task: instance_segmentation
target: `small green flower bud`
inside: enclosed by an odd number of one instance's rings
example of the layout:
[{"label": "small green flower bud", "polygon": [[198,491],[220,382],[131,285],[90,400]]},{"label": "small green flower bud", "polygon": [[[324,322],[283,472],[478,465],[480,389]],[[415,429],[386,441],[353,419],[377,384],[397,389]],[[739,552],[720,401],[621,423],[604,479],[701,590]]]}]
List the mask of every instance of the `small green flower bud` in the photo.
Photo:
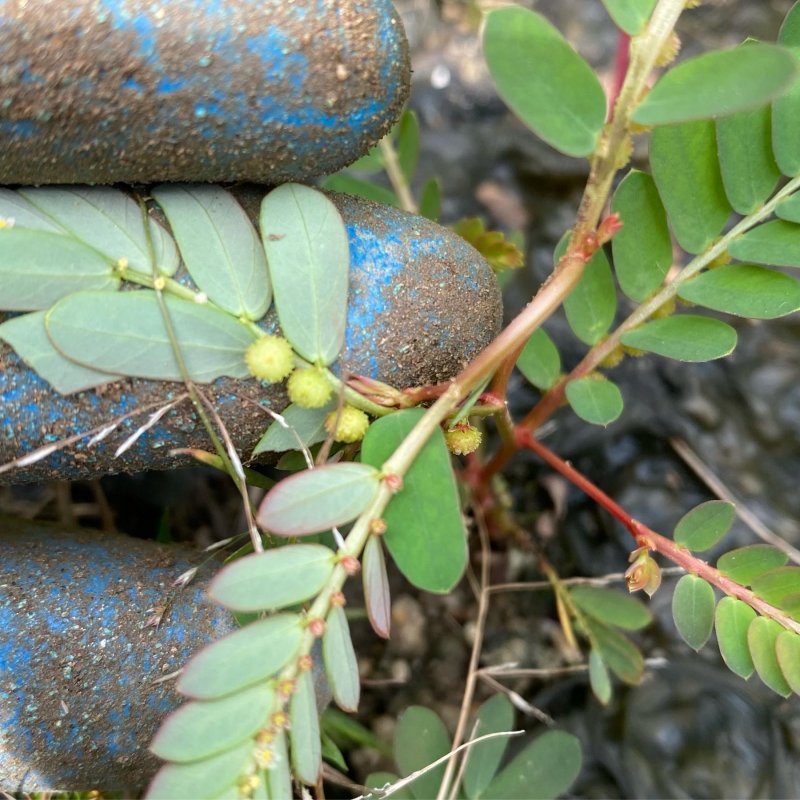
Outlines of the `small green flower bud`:
[{"label": "small green flower bud", "polygon": [[336,410],[329,413],[325,420],[325,428],[333,437],[337,441],[345,443],[351,443],[359,441],[363,438],[369,425],[369,419],[366,413],[351,405],[344,405],[340,412]]},{"label": "small green flower bud", "polygon": [[332,388],[322,369],[315,367],[297,369],[290,375],[287,384],[288,395],[291,401],[302,407],[311,409],[323,407],[330,399],[332,392]]},{"label": "small green flower bud", "polygon": [[273,335],[265,335],[252,343],[245,352],[245,361],[251,374],[258,379],[272,383],[280,381],[287,377],[293,369],[293,351],[288,341],[281,337]]},{"label": "small green flower bud", "polygon": [[445,441],[450,452],[456,455],[467,455],[477,450],[482,440],[482,434],[478,429],[466,422],[462,422],[457,424],[454,428],[445,431]]}]

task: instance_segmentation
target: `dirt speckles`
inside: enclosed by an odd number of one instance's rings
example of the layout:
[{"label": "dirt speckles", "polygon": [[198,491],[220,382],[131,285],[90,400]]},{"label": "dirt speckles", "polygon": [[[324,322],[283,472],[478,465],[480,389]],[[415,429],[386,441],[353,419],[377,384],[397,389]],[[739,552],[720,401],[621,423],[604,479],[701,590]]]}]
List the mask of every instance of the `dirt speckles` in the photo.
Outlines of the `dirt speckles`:
[{"label": "dirt speckles", "polygon": [[3,100],[0,104],[0,183],[83,183],[250,180],[273,183],[331,173],[354,160],[390,128],[407,97],[410,72],[405,38],[401,27],[390,23],[395,14],[389,0],[377,0],[366,10],[354,4],[239,0],[225,4],[224,15],[213,2],[157,4],[146,0],[61,0],[57,5],[46,0],[6,2],[0,33],[0,78]]}]

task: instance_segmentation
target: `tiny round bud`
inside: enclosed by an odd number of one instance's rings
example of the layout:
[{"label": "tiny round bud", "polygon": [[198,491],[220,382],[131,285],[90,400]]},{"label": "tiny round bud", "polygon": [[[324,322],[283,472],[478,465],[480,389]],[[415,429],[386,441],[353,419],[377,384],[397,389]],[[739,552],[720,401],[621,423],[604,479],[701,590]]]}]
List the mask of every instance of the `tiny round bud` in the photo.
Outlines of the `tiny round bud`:
[{"label": "tiny round bud", "polygon": [[399,475],[392,473],[383,475],[383,480],[386,486],[392,494],[398,494],[403,488],[403,478]]},{"label": "tiny round bud", "polygon": [[290,679],[283,679],[277,682],[276,690],[279,696],[288,697],[292,695],[296,688],[296,684],[294,680]]},{"label": "tiny round bud", "polygon": [[351,577],[357,574],[360,570],[360,563],[357,558],[347,555],[342,558],[340,562],[342,567],[347,575]]},{"label": "tiny round bud", "polygon": [[302,656],[298,659],[298,667],[299,671],[303,672],[307,672],[313,668],[313,660],[311,656],[306,654]]},{"label": "tiny round bud", "polygon": [[323,618],[315,618],[308,621],[308,629],[315,638],[319,638],[324,635],[326,626]]},{"label": "tiny round bud", "polygon": [[155,289],[159,291],[163,291],[166,286],[166,279],[162,276],[158,276],[153,283]]},{"label": "tiny round bud", "polygon": [[655,66],[660,67],[665,67],[674,61],[681,49],[681,39],[673,32],[667,39],[659,52],[655,62]]},{"label": "tiny round bud", "polygon": [[346,600],[344,594],[340,591],[335,592],[331,595],[330,602],[331,606],[335,608],[340,608],[346,606]]},{"label": "tiny round bud", "polygon": [[121,272],[127,269],[129,262],[127,258],[121,256],[116,262],[116,266],[117,270]]},{"label": "tiny round bud", "polygon": [[260,747],[265,748],[273,742],[275,738],[275,731],[272,729],[262,729],[256,734],[255,741],[256,745]]},{"label": "tiny round bud", "polygon": [[387,527],[386,521],[382,518],[375,518],[370,521],[369,526],[370,533],[374,535],[380,536],[386,533]]},{"label": "tiny round bud", "polygon": [[256,763],[260,769],[269,769],[274,765],[275,759],[275,754],[273,750],[266,748],[256,748],[253,755]]},{"label": "tiny round bud", "polygon": [[245,361],[250,372],[254,377],[271,383],[282,380],[288,376],[293,368],[293,353],[289,342],[282,337],[271,335],[265,335],[252,343],[245,352]]},{"label": "tiny round bud", "polygon": [[478,429],[466,422],[462,422],[445,432],[445,441],[450,452],[456,455],[466,455],[476,451],[481,443],[482,435]]},{"label": "tiny round bud", "polygon": [[623,361],[625,354],[621,346],[617,346],[600,362],[600,366],[607,369],[610,369],[619,365]]},{"label": "tiny round bud", "polygon": [[351,405],[347,404],[340,409],[330,412],[325,418],[325,428],[333,437],[337,441],[345,443],[353,443],[362,440],[369,425],[369,419],[366,413]]},{"label": "tiny round bud", "polygon": [[289,716],[283,709],[272,714],[271,721],[272,726],[276,729],[283,729],[288,727],[289,723]]},{"label": "tiny round bud", "polygon": [[300,406],[308,409],[319,408],[325,405],[331,397],[332,387],[323,370],[317,367],[294,369],[287,382],[287,389],[290,400]]}]

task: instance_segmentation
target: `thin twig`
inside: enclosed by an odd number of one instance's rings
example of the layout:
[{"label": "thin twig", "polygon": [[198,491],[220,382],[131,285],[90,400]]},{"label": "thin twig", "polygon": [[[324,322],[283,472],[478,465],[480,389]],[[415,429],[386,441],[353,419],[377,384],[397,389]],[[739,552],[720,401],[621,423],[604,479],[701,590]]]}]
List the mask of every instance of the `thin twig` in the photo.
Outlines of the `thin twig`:
[{"label": "thin twig", "polygon": [[[0,474],[25,467],[39,462],[49,455],[79,442],[86,437],[92,437],[86,447],[92,446],[98,442],[125,421],[162,405],[164,400],[159,400],[148,404],[118,417],[110,422],[105,422],[89,430],[75,434],[55,442],[36,449],[22,456],[0,465]],[[187,392],[174,399],[176,403],[184,401],[189,397]]]},{"label": "thin twig", "polygon": [[203,393],[197,390],[198,396],[206,406],[214,421],[224,441],[229,459],[234,471],[233,478],[242,499],[245,516],[251,541],[255,552],[263,552],[264,548],[251,505],[246,477],[243,466],[227,429],[213,404]]},{"label": "thin twig", "polygon": [[538,720],[544,724],[551,727],[555,725],[555,720],[549,715],[537,707],[532,705],[519,694],[513,690],[494,679],[490,674],[480,672],[478,676],[484,683],[495,691],[500,693],[505,694],[514,707],[524,714],[531,716]]},{"label": "thin twig", "polygon": [[718,570],[695,556],[688,550],[635,519],[608,495],[568,463],[535,439],[533,435],[524,433],[518,437],[520,445],[528,448],[596,502],[623,525],[635,540],[638,547],[645,547],[659,553],[680,566],[688,573],[696,575],[719,589],[725,594],[744,602],[761,615],[775,620],[785,628],[800,634],[800,622],[791,618],[788,613],[766,602],[751,590],[732,580]]},{"label": "thin twig", "polygon": [[[482,510],[477,504],[473,504],[473,512],[476,526],[479,536],[481,551],[480,592],[478,598],[478,608],[476,617],[474,637],[458,721],[452,745],[457,748],[463,741],[473,701],[489,606],[489,596],[486,590],[490,583],[490,558],[491,552],[488,533]],[[436,800],[443,800],[447,797],[456,763],[455,759],[448,761],[437,796]],[[455,784],[449,797],[454,798],[457,792],[457,784]]]},{"label": "thin twig", "polygon": [[[486,590],[491,593],[528,591],[552,590],[552,582],[545,580],[532,582],[512,582],[492,585]],[[596,577],[578,577],[563,579],[559,579],[559,583],[566,586],[584,585],[595,586],[603,586],[615,582],[625,582],[626,578],[624,572],[618,572]],[[679,567],[662,569],[662,574],[666,576],[683,574],[684,570]]]},{"label": "thin twig", "polygon": [[[372,789],[369,796],[383,798],[391,796],[423,775],[435,769],[443,763],[450,760],[461,751],[481,742],[496,738],[505,737],[510,738],[525,734],[524,730],[489,733],[454,748],[448,753],[419,770],[393,784],[387,784],[383,787]],[[353,800],[366,800],[367,795],[361,795]]]}]

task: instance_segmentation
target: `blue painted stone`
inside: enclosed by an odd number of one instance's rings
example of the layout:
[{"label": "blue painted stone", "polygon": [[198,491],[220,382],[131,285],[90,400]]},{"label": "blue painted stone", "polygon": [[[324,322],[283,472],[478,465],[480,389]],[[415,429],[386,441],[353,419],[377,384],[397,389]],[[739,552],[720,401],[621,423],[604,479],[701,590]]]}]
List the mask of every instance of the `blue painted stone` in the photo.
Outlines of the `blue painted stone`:
[{"label": "blue painted stone", "polygon": [[[332,195],[347,225],[351,251],[351,277],[345,351],[338,367],[343,372],[366,375],[400,387],[436,383],[452,377],[497,334],[501,321],[500,293],[490,267],[478,253],[453,232],[423,218],[382,205],[344,195]],[[95,431],[126,415],[130,415],[108,437],[88,448],[88,435],[72,447],[60,449],[34,465],[0,475],[0,483],[82,478],[124,471],[167,468],[190,462],[169,455],[173,448],[211,446],[188,401],[171,410],[121,457],[115,459],[114,450],[148,419],[146,415],[183,392],[183,385],[135,379],[117,382],[98,390],[62,397],[19,360],[5,345],[0,344],[0,356],[6,367],[0,371],[0,465],[75,434]],[[207,389],[239,450],[246,458],[271,420],[259,406],[282,410],[287,403],[283,386],[222,378]],[[242,192],[239,199],[255,215],[263,191]]]},{"label": "blue painted stone", "polygon": [[[181,701],[171,680],[155,683],[181,668],[196,649],[234,629],[229,615],[203,598],[204,586],[214,567],[207,564],[184,590],[173,587],[174,579],[206,557],[186,547],[160,545],[119,535],[88,531],[64,532],[53,526],[0,516],[0,789],[7,791],[53,788],[109,788],[132,791],[142,788],[160,763],[146,749],[161,719]],[[147,624],[163,611],[160,625]]]},{"label": "blue painted stone", "polygon": [[359,157],[389,129],[407,97],[410,71],[404,31],[390,0],[81,0],[0,0],[0,184],[91,183],[185,181],[213,182],[243,180],[270,183],[304,179],[334,172]]}]

